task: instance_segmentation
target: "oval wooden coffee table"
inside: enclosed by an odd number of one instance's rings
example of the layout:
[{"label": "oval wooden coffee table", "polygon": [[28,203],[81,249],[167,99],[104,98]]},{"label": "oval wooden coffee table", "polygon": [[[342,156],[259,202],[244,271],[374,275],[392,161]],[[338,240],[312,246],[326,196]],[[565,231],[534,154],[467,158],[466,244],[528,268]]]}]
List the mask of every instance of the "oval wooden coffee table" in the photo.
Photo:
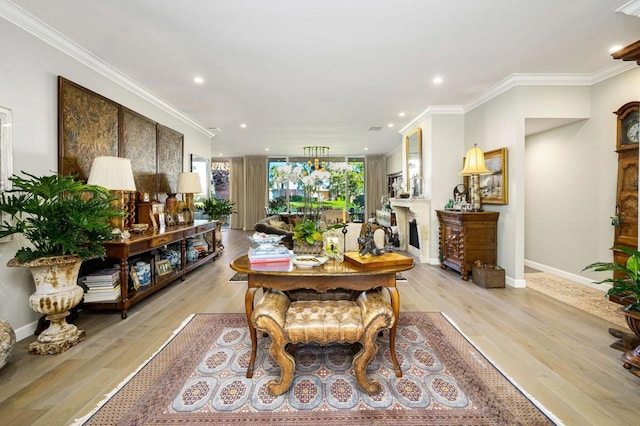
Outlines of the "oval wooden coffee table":
[{"label": "oval wooden coffee table", "polygon": [[300,289],[310,289],[321,293],[338,288],[360,291],[383,287],[388,290],[395,319],[389,334],[390,353],[394,366],[396,377],[402,377],[402,372],[396,357],[395,342],[400,303],[396,282],[396,274],[414,267],[413,258],[396,253],[390,253],[368,258],[359,258],[358,252],[346,252],[344,262],[329,261],[319,267],[309,268],[298,268],[290,262],[260,263],[250,263],[247,254],[231,261],[230,267],[237,272],[246,273],[248,277],[245,298],[245,307],[251,342],[251,356],[246,375],[250,379],[253,375],[257,349],[256,331],[251,321],[254,304],[254,296],[257,289],[267,288],[285,291]]}]

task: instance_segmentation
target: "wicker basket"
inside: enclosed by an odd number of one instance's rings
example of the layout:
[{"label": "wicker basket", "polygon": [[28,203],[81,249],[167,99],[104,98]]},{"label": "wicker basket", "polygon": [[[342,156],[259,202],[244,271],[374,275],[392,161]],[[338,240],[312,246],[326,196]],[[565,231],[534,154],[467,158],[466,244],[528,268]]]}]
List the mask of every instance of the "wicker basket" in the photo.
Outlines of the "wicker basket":
[{"label": "wicker basket", "polygon": [[293,245],[293,252],[296,254],[305,254],[321,256],[323,252],[323,241],[316,241],[312,245],[298,240],[294,240]]},{"label": "wicker basket", "polygon": [[474,265],[472,268],[472,278],[474,283],[484,288],[505,288],[505,269],[497,269],[479,268]]}]

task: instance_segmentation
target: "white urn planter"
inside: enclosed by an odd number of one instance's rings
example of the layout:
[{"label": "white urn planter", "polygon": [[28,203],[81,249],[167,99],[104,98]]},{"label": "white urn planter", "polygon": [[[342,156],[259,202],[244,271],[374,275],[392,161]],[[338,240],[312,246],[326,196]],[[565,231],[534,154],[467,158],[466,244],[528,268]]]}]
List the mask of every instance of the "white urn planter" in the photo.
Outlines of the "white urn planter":
[{"label": "white urn planter", "polygon": [[20,263],[15,257],[6,264],[10,267],[29,267],[34,280],[36,291],[29,298],[30,305],[33,310],[46,315],[46,319],[50,322],[48,327],[38,335],[37,340],[29,345],[29,354],[57,354],[65,351],[85,338],[85,332],[74,325],[66,323],[66,317],[71,309],[78,305],[83,296],[83,289],[77,285],[77,279],[82,261],[79,257],[71,255],[38,258],[30,262]]},{"label": "white urn planter", "polygon": [[5,319],[0,319],[0,369],[7,363],[11,356],[13,347],[16,342],[16,336],[14,331],[9,323]]}]

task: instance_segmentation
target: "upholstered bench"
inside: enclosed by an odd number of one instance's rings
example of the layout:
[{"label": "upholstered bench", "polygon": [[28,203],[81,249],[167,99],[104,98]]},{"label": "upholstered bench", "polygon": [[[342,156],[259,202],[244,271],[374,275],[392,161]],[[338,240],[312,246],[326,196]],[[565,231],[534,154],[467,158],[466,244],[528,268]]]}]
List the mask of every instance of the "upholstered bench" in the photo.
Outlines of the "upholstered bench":
[{"label": "upholstered bench", "polygon": [[352,363],[357,383],[368,395],[379,392],[380,384],[374,379],[368,381],[366,375],[366,367],[377,351],[376,337],[379,332],[392,326],[395,318],[391,307],[378,289],[362,292],[356,300],[308,300],[292,302],[285,293],[274,290],[267,290],[254,309],[252,320],[255,328],[270,335],[272,340],[269,352],[280,366],[281,370],[280,380],[271,380],[266,388],[272,395],[280,395],[287,391],[292,383],[295,367],[295,358],[287,350],[287,346],[314,342],[324,346],[332,342],[347,343],[359,343],[362,347],[354,357]]}]

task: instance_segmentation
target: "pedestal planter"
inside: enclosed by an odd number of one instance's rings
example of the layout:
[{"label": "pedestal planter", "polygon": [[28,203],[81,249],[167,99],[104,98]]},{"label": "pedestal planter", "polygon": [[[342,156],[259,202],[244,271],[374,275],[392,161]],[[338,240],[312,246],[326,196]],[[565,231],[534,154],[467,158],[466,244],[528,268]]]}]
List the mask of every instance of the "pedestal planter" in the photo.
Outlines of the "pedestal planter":
[{"label": "pedestal planter", "polygon": [[50,322],[49,327],[39,334],[37,340],[29,345],[29,354],[55,354],[63,352],[84,339],[85,335],[84,330],[78,330],[75,325],[67,323],[65,318],[69,315],[69,311],[79,303],[83,296],[83,289],[77,285],[78,274],[82,261],[79,257],[70,255],[39,258],[29,262],[21,263],[15,258],[10,260],[6,265],[12,267],[28,267],[34,279],[36,290],[29,298],[30,305],[33,310],[46,315],[46,319]]},{"label": "pedestal planter", "polygon": [[9,323],[5,319],[0,319],[0,369],[4,366],[11,356],[13,347],[16,341],[16,336],[14,331]]}]

